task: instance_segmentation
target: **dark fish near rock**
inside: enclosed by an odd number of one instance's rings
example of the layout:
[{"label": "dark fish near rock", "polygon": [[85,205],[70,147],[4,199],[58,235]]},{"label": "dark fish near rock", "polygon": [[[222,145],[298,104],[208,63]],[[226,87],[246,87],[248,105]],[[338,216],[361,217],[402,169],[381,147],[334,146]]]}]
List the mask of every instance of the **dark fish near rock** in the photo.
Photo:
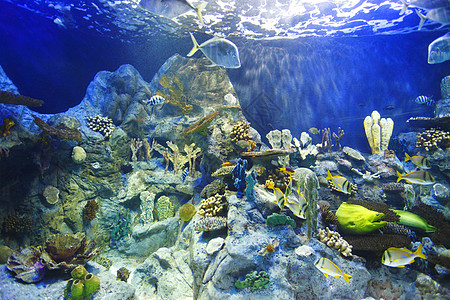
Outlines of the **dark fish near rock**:
[{"label": "dark fish near rock", "polygon": [[174,18],[179,16],[190,11],[191,9],[195,11],[202,26],[204,25],[201,11],[207,6],[207,2],[203,2],[196,6],[192,5],[191,3],[186,0],[141,0],[139,4],[142,7],[156,14],[169,18]]},{"label": "dark fish near rock", "polygon": [[447,34],[443,36],[438,38],[429,44],[428,49],[428,63],[431,64],[435,64],[444,62],[448,60],[450,60],[450,33],[447,33]]},{"label": "dark fish near rock", "polygon": [[190,33],[191,38],[193,42],[194,46],[190,52],[186,55],[189,57],[199,50],[203,52],[203,54],[214,64],[211,66],[217,65],[226,68],[238,68],[241,66],[238,49],[236,45],[230,41],[222,38],[215,37],[210,39],[199,45],[196,40],[194,36]]},{"label": "dark fish near rock", "polygon": [[393,110],[394,108],[394,106],[393,105],[390,105],[386,106],[382,109],[385,110]]}]

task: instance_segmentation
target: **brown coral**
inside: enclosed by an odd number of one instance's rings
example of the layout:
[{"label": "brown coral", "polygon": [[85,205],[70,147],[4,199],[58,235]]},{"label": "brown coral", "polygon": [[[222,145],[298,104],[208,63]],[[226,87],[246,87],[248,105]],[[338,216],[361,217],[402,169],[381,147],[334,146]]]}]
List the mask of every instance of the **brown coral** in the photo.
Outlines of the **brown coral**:
[{"label": "brown coral", "polygon": [[325,244],[329,247],[338,250],[343,255],[347,257],[353,255],[351,254],[352,248],[352,247],[338,232],[332,231],[327,227],[325,228],[327,229],[319,229],[317,236],[320,241]]},{"label": "brown coral", "polygon": [[127,282],[128,278],[129,278],[130,272],[127,268],[123,267],[121,267],[121,268],[117,270],[117,280],[118,280],[122,281]]},{"label": "brown coral", "polygon": [[334,212],[330,211],[330,209],[329,205],[321,205],[320,208],[320,213],[323,221],[327,224],[339,225],[339,222]]},{"label": "brown coral", "polygon": [[24,105],[28,106],[39,107],[43,105],[44,101],[39,100],[29,97],[16,94],[6,91],[0,91],[0,103],[19,105]]},{"label": "brown coral", "polygon": [[353,247],[353,251],[360,251],[381,252],[391,247],[395,247],[400,248],[409,246],[411,242],[409,238],[405,236],[400,235],[384,234],[376,234],[374,235],[353,235],[345,236],[345,238]]},{"label": "brown coral", "polygon": [[215,194],[217,195],[202,200],[201,203],[198,213],[204,217],[206,218],[211,217],[222,215],[225,213],[225,210],[227,206],[226,196],[219,194]]},{"label": "brown coral", "polygon": [[88,200],[86,204],[83,209],[83,217],[85,221],[89,222],[96,218],[96,211],[100,208],[95,200]]},{"label": "brown coral", "polygon": [[9,234],[26,233],[32,230],[34,225],[33,221],[32,220],[29,216],[25,215],[26,216],[20,216],[18,212],[14,212],[6,216],[2,223],[2,231],[5,233]]},{"label": "brown coral", "polygon": [[447,248],[450,248],[450,225],[445,219],[443,214],[432,207],[426,205],[421,202],[419,205],[412,208],[411,212],[420,216],[426,220],[432,226],[436,227],[436,231],[430,235],[432,240],[435,244],[441,244]]},{"label": "brown coral", "polygon": [[56,128],[51,126],[46,123],[41,119],[38,117],[34,115],[32,115],[34,119],[34,123],[47,134],[51,136],[58,137],[58,138],[71,140],[80,141],[82,140],[81,132],[77,129],[64,127],[65,128]]},{"label": "brown coral", "polygon": [[251,138],[248,133],[249,133],[250,123],[249,123],[245,121],[241,121],[234,124],[231,134],[231,138],[232,142],[237,142],[241,140],[249,141]]},{"label": "brown coral", "polygon": [[416,147],[422,147],[427,151],[438,148],[439,147],[444,148],[449,146],[450,144],[450,133],[447,131],[440,130],[435,128],[430,128],[432,129],[425,130],[425,131],[418,134],[418,139],[416,143]]}]

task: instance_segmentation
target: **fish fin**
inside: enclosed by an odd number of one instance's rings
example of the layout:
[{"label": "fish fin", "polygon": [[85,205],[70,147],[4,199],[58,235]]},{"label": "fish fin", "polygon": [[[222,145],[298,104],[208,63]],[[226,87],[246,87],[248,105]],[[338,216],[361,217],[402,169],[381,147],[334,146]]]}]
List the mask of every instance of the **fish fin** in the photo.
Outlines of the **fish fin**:
[{"label": "fish fin", "polygon": [[332,178],[332,176],[329,170],[328,169],[328,174],[326,178],[325,179],[327,180],[331,180]]},{"label": "fish fin", "polygon": [[207,65],[205,66],[210,68],[211,67],[218,67],[218,65],[213,63],[209,65]]},{"label": "fish fin", "polygon": [[419,30],[421,29],[426,19],[426,15],[425,17],[420,11],[416,10],[417,15],[419,16],[421,20],[420,21],[418,29]]},{"label": "fish fin", "polygon": [[426,227],[426,228],[425,232],[427,233],[431,233],[436,231],[436,227],[433,226],[428,224]]},{"label": "fish fin", "polygon": [[329,275],[325,273],[323,273],[327,279],[328,277],[329,279]]},{"label": "fish fin", "polygon": [[406,10],[407,9],[409,4],[403,0],[400,1],[403,3],[402,11],[401,9],[400,15],[404,14]]},{"label": "fish fin", "polygon": [[403,178],[402,179],[403,176],[397,169],[396,173],[397,171],[397,175],[398,177],[397,182],[401,181]]},{"label": "fish fin", "polygon": [[[418,248],[415,252],[415,254],[417,254],[419,258],[425,259],[427,258],[425,254],[423,252],[423,246],[421,242]],[[413,261],[414,263],[414,260]]]},{"label": "fish fin", "polygon": [[194,45],[190,52],[187,55],[187,57],[191,57],[194,53],[198,51],[199,47],[199,45],[196,40],[192,33],[190,31],[189,33],[190,35],[193,43]]},{"label": "fish fin", "polygon": [[200,4],[196,7],[195,6],[195,10],[197,14],[197,16],[200,22],[202,28],[205,25],[203,19],[202,14],[202,10],[206,7],[208,3],[207,2],[203,2]]},{"label": "fish fin", "polygon": [[342,273],[343,275],[344,280],[347,282],[349,282],[349,278],[353,277],[352,276],[347,274]]},{"label": "fish fin", "polygon": [[405,151],[405,160],[404,161],[406,162],[412,159],[411,158]]}]

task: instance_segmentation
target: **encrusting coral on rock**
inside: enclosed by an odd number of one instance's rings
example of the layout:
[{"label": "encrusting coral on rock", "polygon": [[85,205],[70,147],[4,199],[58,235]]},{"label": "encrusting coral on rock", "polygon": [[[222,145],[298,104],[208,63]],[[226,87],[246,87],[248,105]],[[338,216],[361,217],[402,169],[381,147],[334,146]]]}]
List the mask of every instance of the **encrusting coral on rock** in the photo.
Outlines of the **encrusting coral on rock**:
[{"label": "encrusting coral on rock", "polygon": [[194,227],[196,231],[213,231],[218,230],[224,228],[227,224],[226,218],[224,217],[211,217],[207,218],[201,218],[200,220],[196,221]]},{"label": "encrusting coral on rock", "polygon": [[433,128],[432,128],[418,134],[417,137],[416,147],[422,147],[427,151],[440,147],[444,148],[449,146],[450,144],[450,134],[449,132]]},{"label": "encrusting coral on rock", "polygon": [[100,133],[107,138],[110,137],[115,128],[112,119],[98,115],[97,115],[93,117],[88,117],[86,118],[88,122],[88,127],[92,130]]},{"label": "encrusting coral on rock", "polygon": [[206,199],[203,199],[201,202],[200,208],[198,212],[201,215],[206,218],[216,216],[222,214],[227,205],[226,202],[226,196],[219,194],[214,195],[216,196],[212,196]]},{"label": "encrusting coral on rock", "polygon": [[332,231],[327,227],[324,229],[319,229],[318,235],[317,236],[320,241],[324,243],[329,247],[333,248],[339,251],[343,255],[347,257],[352,255],[351,253],[352,247],[338,232]]}]

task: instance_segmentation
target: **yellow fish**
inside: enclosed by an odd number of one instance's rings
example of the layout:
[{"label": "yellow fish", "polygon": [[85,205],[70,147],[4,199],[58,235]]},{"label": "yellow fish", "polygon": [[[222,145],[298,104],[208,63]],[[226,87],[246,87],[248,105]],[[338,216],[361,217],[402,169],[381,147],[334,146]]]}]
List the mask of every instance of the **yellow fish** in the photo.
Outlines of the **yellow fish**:
[{"label": "yellow fish", "polygon": [[404,248],[398,248],[392,247],[387,249],[383,254],[382,259],[382,263],[387,266],[394,267],[404,267],[409,264],[413,263],[416,257],[426,259],[425,253],[423,255],[423,247],[421,243],[415,252],[413,252],[408,249]]},{"label": "yellow fish", "polygon": [[397,175],[398,177],[397,182],[401,181],[403,179],[407,182],[422,185],[428,185],[436,183],[433,177],[429,172],[421,170],[417,170],[419,171],[415,171],[405,174],[401,174],[401,173],[397,171]]},{"label": "yellow fish", "polygon": [[405,153],[406,159],[405,157],[405,162],[410,161],[415,165],[421,169],[431,169],[431,166],[427,158],[426,158],[422,156],[414,156],[412,157]]},{"label": "yellow fish", "polygon": [[326,180],[331,180],[335,187],[341,192],[345,194],[351,194],[351,185],[350,183],[345,177],[341,176],[332,176],[329,170],[328,171],[328,175],[326,178]]},{"label": "yellow fish", "polygon": [[339,267],[330,260],[326,258],[322,257],[319,260],[313,264],[327,277],[330,276],[337,278],[341,277],[347,282],[349,282],[349,278],[353,276],[346,274],[341,271]]},{"label": "yellow fish", "polygon": [[292,190],[292,180],[290,180],[289,184],[286,190],[286,193],[283,193],[279,188],[275,187],[273,182],[266,183],[265,187],[272,189],[276,198],[276,202],[281,210],[286,206],[291,210],[294,215],[302,219],[306,219],[305,215],[308,204],[305,197],[300,193],[300,188],[296,189],[298,191]]}]

